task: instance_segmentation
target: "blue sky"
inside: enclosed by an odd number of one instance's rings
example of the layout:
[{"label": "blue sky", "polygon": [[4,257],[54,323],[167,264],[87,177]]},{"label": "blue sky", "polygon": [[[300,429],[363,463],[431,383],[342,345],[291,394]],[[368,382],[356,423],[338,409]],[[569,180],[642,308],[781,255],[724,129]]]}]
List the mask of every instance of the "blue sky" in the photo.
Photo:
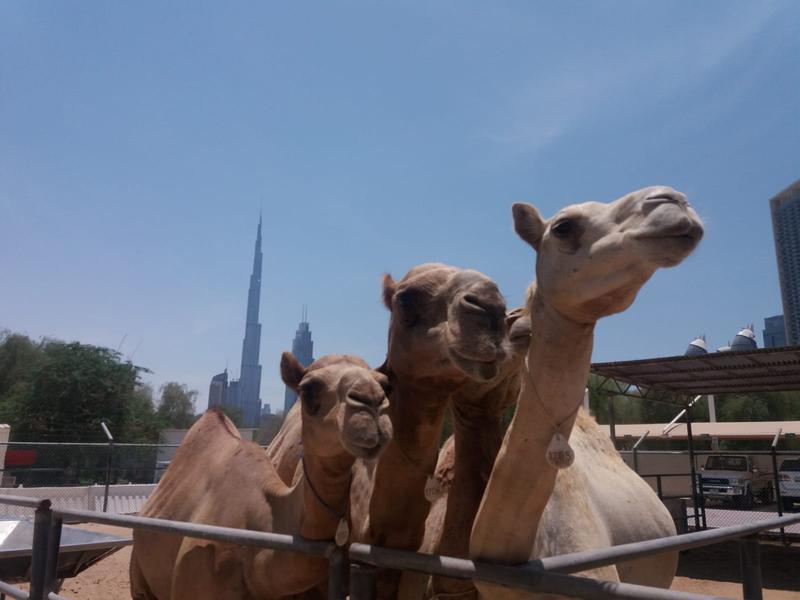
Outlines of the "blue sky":
[{"label": "blue sky", "polygon": [[316,353],[357,353],[376,365],[385,355],[387,313],[378,299],[381,273],[400,275],[420,262],[439,261],[480,270],[497,280],[511,306],[519,303],[533,272],[533,254],[511,231],[510,204],[521,199],[536,204],[548,217],[565,204],[592,199],[607,201],[646,185],[667,184],[685,192],[708,224],[701,248],[681,267],[657,273],[630,310],[598,324],[594,360],[618,360],[680,354],[694,334],[705,332],[711,346],[722,346],[746,323],[755,322],[759,336],[763,318],[781,312],[768,199],[800,176],[800,5],[794,2],[708,2],[515,2],[85,3],[4,2],[0,12],[0,328],[118,348],[148,369],[154,386],[173,379],[200,390],[198,409],[205,407],[209,378],[227,364],[238,371],[250,264],[259,208],[264,216],[262,399],[280,408],[284,397],[278,374],[279,352],[289,347],[304,303],[308,305]]}]

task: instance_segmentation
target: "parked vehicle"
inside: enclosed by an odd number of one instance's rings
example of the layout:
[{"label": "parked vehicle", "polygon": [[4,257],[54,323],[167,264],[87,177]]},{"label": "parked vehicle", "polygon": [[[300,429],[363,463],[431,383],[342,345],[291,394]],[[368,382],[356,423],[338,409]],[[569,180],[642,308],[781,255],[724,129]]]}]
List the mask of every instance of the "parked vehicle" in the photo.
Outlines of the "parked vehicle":
[{"label": "parked vehicle", "polygon": [[764,504],[774,501],[774,490],[772,475],[768,462],[769,458],[764,456],[732,455],[713,455],[708,457],[705,465],[701,470],[700,480],[702,487],[702,492],[706,500],[718,500],[724,502],[732,502],[737,508],[752,509],[756,497]]},{"label": "parked vehicle", "polygon": [[792,510],[795,502],[800,502],[800,459],[796,458],[784,459],[779,468],[779,477],[780,492],[784,511]]}]

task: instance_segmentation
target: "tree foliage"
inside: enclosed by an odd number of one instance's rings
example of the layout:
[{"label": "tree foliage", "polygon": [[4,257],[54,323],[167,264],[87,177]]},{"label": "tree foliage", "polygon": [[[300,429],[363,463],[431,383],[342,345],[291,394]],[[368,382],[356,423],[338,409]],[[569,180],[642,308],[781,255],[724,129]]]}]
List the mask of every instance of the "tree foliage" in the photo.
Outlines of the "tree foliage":
[{"label": "tree foliage", "polygon": [[[11,425],[12,439],[19,441],[106,441],[99,425],[105,419],[117,441],[132,442],[156,442],[160,428],[164,426],[154,407],[152,389],[139,379],[146,369],[123,360],[119,353],[107,348],[79,343],[45,339],[37,343],[23,335],[0,331],[0,420]],[[190,401],[194,396],[178,384],[173,384],[189,395]]]},{"label": "tree foliage", "polygon": [[195,419],[195,399],[198,394],[197,390],[189,390],[186,385],[175,382],[168,382],[161,387],[161,395],[157,411],[157,416],[165,426],[180,429],[190,428]]}]

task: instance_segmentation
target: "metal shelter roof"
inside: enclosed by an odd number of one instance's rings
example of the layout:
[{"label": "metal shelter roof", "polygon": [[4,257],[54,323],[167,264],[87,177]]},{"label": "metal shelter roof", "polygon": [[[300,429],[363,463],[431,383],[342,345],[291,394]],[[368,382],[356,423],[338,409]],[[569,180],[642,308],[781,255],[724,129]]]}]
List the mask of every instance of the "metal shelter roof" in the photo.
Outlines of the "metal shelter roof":
[{"label": "metal shelter roof", "polygon": [[696,356],[678,356],[618,362],[597,363],[591,364],[591,372],[596,375],[613,379],[623,385],[618,392],[627,395],[665,401],[674,401],[682,397],[713,394],[800,390],[800,346],[760,349],[742,352],[719,352]]}]

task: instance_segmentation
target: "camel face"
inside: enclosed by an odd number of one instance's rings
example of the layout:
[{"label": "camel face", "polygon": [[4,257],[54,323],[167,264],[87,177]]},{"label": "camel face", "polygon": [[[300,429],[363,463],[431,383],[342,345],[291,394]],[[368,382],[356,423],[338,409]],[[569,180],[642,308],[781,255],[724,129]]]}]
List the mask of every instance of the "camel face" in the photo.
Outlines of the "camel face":
[{"label": "camel face", "polygon": [[703,223],[682,194],[668,187],[652,187],[633,192],[611,203],[589,202],[566,207],[549,220],[543,220],[533,206],[516,203],[513,208],[515,231],[537,251],[536,274],[537,291],[544,300],[565,316],[578,322],[591,323],[602,317],[625,310],[633,301],[640,288],[658,268],[675,266],[687,257],[698,244],[703,234]]},{"label": "camel face", "polygon": [[392,427],[388,413],[389,403],[388,398],[389,384],[386,376],[372,369],[361,359],[351,356],[329,355],[317,360],[306,369],[292,354],[285,352],[282,357],[281,372],[284,382],[297,393],[302,406],[302,432],[306,451],[322,457],[332,457],[346,452],[358,458],[372,459],[378,456],[392,436]]},{"label": "camel face", "polygon": [[505,321],[505,302],[495,283],[480,272],[431,263],[416,267],[396,283],[388,274],[383,281],[383,299],[391,314],[387,361],[392,371],[419,379],[430,378],[462,380],[466,377],[478,381],[489,380],[497,375],[501,367],[509,358],[508,333]]}]

